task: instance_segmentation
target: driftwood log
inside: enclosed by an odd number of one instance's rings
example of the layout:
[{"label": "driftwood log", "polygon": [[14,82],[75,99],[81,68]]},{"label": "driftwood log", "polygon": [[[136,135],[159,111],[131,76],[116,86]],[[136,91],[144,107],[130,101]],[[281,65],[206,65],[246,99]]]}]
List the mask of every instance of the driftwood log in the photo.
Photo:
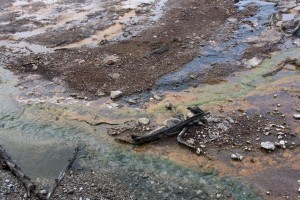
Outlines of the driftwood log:
[{"label": "driftwood log", "polygon": [[2,146],[0,144],[0,162],[3,168],[8,170],[11,171],[12,174],[17,177],[17,178],[23,185],[26,189],[27,193],[27,197],[30,197],[32,193],[33,195],[35,192],[36,185],[31,181],[29,177],[25,175],[19,167],[14,163],[10,157],[6,152]]},{"label": "driftwood log", "polygon": [[154,134],[147,135],[143,136],[138,136],[132,135],[133,143],[135,145],[142,145],[144,144],[153,142],[158,140],[167,136],[177,135],[178,133],[178,131],[180,131],[186,127],[188,125],[197,121],[198,121],[208,114],[209,113],[206,113],[199,108],[200,109],[196,111],[197,113],[197,114],[190,118],[183,121],[172,127],[164,129]]},{"label": "driftwood log", "polygon": [[54,180],[56,181],[55,182],[51,189],[48,193],[46,199],[49,200],[51,199],[56,189],[62,181],[67,173],[71,168],[78,155],[79,151],[79,147],[76,147],[72,156],[68,161],[63,169],[59,174],[58,178]]}]

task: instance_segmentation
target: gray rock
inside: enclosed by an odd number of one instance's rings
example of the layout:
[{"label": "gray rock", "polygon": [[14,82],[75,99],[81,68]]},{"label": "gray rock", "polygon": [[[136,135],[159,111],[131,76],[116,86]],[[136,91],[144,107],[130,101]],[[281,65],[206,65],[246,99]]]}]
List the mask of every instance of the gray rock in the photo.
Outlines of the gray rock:
[{"label": "gray rock", "polygon": [[274,143],[267,141],[265,142],[261,142],[261,147],[264,149],[269,150],[273,150],[271,151],[275,150],[276,147],[275,147]]},{"label": "gray rock", "polygon": [[146,118],[141,118],[138,120],[138,124],[139,123],[143,125],[146,125],[150,123],[150,120]]},{"label": "gray rock", "polygon": [[123,92],[118,90],[119,91],[111,91],[110,96],[112,100],[113,98],[113,100],[118,98],[122,96],[123,94]]},{"label": "gray rock", "polygon": [[166,126],[168,128],[172,127],[180,123],[182,121],[179,119],[175,118],[171,118],[169,119],[168,119],[163,122],[164,126]]}]

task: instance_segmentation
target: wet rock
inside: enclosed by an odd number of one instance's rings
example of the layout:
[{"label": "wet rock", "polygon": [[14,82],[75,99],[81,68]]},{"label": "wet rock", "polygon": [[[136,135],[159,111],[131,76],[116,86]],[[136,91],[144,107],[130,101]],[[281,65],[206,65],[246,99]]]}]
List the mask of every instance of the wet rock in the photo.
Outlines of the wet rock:
[{"label": "wet rock", "polygon": [[114,99],[120,98],[123,94],[123,92],[118,90],[119,91],[111,91],[110,95],[111,99],[116,100]]},{"label": "wet rock", "polygon": [[150,120],[147,118],[140,118],[138,121],[139,124],[146,125],[150,123]]},{"label": "wet rock", "polygon": [[237,153],[233,153],[235,154],[231,154],[231,159],[233,160],[242,161],[243,157],[243,156]]},{"label": "wet rock", "polygon": [[300,119],[300,114],[295,114],[292,116],[296,119]]},{"label": "wet rock", "polygon": [[261,142],[261,148],[268,150],[270,150],[274,151],[276,147],[275,147],[274,143],[267,141],[265,142]]},{"label": "wet rock", "polygon": [[164,126],[168,127],[169,128],[174,126],[180,123],[182,121],[179,119],[175,118],[171,118],[169,119],[168,119],[163,122]]},{"label": "wet rock", "polygon": [[255,57],[249,60],[244,63],[244,67],[249,69],[252,68],[253,68],[259,65],[262,61],[262,60]]}]

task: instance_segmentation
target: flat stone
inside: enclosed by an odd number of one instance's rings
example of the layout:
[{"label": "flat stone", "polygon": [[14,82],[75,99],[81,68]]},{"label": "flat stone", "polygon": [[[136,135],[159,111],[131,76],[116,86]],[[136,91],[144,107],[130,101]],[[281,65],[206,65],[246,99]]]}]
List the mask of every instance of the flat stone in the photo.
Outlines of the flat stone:
[{"label": "flat stone", "polygon": [[122,96],[123,92],[118,90],[119,91],[111,91],[110,95],[111,99],[116,99]]},{"label": "flat stone", "polygon": [[139,123],[143,125],[146,125],[150,123],[150,120],[146,118],[141,118],[138,120],[138,124]]},{"label": "flat stone", "polygon": [[265,142],[261,142],[261,147],[264,149],[268,150],[272,150],[272,151],[276,149],[274,148],[276,148],[274,143],[267,141]]},{"label": "flat stone", "polygon": [[294,14],[282,14],[282,21],[290,21],[294,20],[295,16]]}]

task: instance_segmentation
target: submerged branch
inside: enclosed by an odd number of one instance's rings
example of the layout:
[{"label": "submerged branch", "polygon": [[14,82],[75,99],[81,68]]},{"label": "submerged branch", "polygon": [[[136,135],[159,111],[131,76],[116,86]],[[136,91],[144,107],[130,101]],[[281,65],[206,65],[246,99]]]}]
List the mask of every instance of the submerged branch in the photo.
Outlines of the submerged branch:
[{"label": "submerged branch", "polygon": [[67,172],[71,169],[72,165],[76,159],[78,155],[79,151],[79,147],[76,147],[72,156],[68,161],[63,169],[59,174],[58,178],[56,179],[54,184],[53,186],[47,195],[46,199],[48,200],[51,199],[51,198],[54,193],[56,189],[62,181],[64,178]]}]

